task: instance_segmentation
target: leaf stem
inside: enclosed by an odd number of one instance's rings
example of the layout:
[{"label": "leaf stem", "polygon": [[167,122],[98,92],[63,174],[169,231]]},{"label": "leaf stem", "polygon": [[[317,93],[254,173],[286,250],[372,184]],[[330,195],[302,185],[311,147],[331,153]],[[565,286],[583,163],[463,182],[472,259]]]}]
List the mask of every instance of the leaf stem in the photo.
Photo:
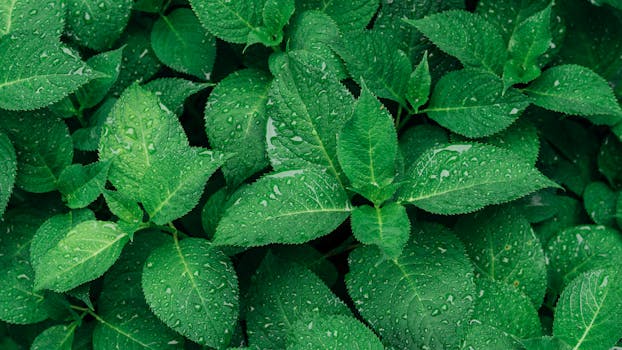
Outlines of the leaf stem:
[{"label": "leaf stem", "polygon": [[328,258],[339,255],[354,249],[361,245],[360,244],[360,243],[356,241],[352,235],[351,235],[338,246],[324,254],[324,258]]}]

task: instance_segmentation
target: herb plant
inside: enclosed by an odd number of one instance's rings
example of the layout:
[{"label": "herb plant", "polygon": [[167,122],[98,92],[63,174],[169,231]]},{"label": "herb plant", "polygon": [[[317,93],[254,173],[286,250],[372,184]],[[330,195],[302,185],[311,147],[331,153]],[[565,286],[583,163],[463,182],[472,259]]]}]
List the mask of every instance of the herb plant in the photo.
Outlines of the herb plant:
[{"label": "herb plant", "polygon": [[611,349],[622,342],[622,274],[618,260],[622,255],[622,108],[622,3],[617,0],[483,0],[479,1],[377,0],[0,0],[0,349],[473,349],[580,350]]}]

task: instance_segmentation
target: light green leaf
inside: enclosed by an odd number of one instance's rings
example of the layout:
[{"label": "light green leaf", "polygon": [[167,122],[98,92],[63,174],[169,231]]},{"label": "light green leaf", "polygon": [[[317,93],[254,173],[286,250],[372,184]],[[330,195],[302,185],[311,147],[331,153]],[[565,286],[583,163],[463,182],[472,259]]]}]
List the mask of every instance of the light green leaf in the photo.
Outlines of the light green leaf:
[{"label": "light green leaf", "polygon": [[352,211],[351,224],[353,233],[356,239],[362,243],[370,245],[377,245],[385,254],[391,258],[398,258],[402,252],[403,247],[408,242],[410,231],[410,222],[404,207],[396,203],[390,203],[382,207],[361,206],[357,207]]},{"label": "light green leaf", "polygon": [[188,80],[180,78],[159,78],[150,81],[142,86],[145,89],[154,93],[169,110],[173,111],[176,115],[181,116],[183,112],[185,100],[190,96],[195,94],[213,85],[210,83],[198,83]]},{"label": "light green leaf", "polygon": [[140,199],[151,220],[156,224],[163,225],[187,214],[198,204],[205,185],[210,176],[222,165],[222,155],[208,150],[197,148],[193,148],[181,153],[164,155],[163,158],[157,158],[152,165],[146,172],[141,187]]},{"label": "light green leaf", "polygon": [[320,278],[306,268],[292,261],[286,261],[268,253],[252,278],[249,291],[248,310],[246,316],[249,343],[251,347],[265,349],[285,349],[288,334],[293,331],[297,321],[316,315],[351,315],[350,309],[336,296],[329,289]]},{"label": "light green leaf", "polygon": [[14,187],[17,170],[17,162],[15,150],[7,135],[1,132],[0,133],[0,218],[3,216]]},{"label": "light green leaf", "polygon": [[365,247],[354,249],[349,258],[350,271],[346,276],[348,292],[361,315],[381,336],[385,345],[398,349],[428,348],[433,349],[457,348],[464,337],[473,308],[473,302],[475,290],[472,267],[459,240],[447,229],[439,225],[425,224],[413,229],[413,236],[398,259],[388,259],[375,247]]},{"label": "light green leaf", "polygon": [[543,249],[540,242],[534,233],[528,221],[515,209],[507,207],[491,207],[468,216],[461,217],[454,228],[463,242],[475,268],[476,277],[496,281],[514,287],[530,298],[534,306],[539,306],[542,302],[547,286],[547,271]]},{"label": "light green leaf", "polygon": [[613,227],[616,225],[616,207],[619,197],[619,193],[614,192],[609,186],[602,182],[592,182],[586,186],[583,196],[584,207],[587,213],[594,222],[598,224]]},{"label": "light green leaf", "polygon": [[227,202],[229,195],[227,187],[223,187],[209,196],[201,212],[201,224],[204,231],[210,239],[214,236],[218,224],[226,208]]},{"label": "light green leaf", "polygon": [[136,233],[132,242],[127,245],[119,259],[105,275],[103,286],[98,302],[98,322],[93,332],[93,350],[107,350],[112,348],[128,350],[161,349],[183,349],[184,339],[160,321],[151,311],[144,298],[141,283],[142,267],[150,253],[157,248],[170,243],[171,237],[155,230],[147,230]]},{"label": "light green leaf", "polygon": [[202,27],[194,13],[189,9],[183,8],[179,8],[166,15],[161,17],[154,25],[151,34],[151,45],[156,55],[163,63],[177,71],[193,75],[199,79],[210,80],[212,69],[216,54],[216,39]]},{"label": "light green leaf", "polygon": [[364,82],[371,91],[379,97],[390,99],[406,106],[407,87],[412,69],[410,60],[403,51],[399,50],[387,35],[377,30],[363,30],[343,34],[338,43],[334,44],[334,48],[344,61],[351,77],[360,85]]},{"label": "light green leaf", "polygon": [[74,227],[83,222],[95,220],[95,215],[91,210],[85,209],[71,211],[65,214],[58,214],[49,218],[38,227],[30,245],[30,258],[31,264],[35,270],[40,264],[41,260],[49,250],[55,247]]},{"label": "light green leaf", "polygon": [[422,19],[414,20],[406,20],[406,22],[414,26],[443,51],[459,59],[465,67],[483,68],[495,74],[501,74],[506,55],[504,41],[498,28],[480,15],[461,10],[452,10],[430,15]]},{"label": "light green leaf", "polygon": [[81,284],[90,281],[99,277],[115,262],[129,238],[125,232],[120,231],[116,224],[103,221],[87,221],[79,224],[73,228],[60,240],[56,246],[48,250],[41,258],[35,269],[35,290],[49,289],[59,292],[64,292],[76,287]]},{"label": "light green leaf", "polygon": [[549,270],[550,288],[555,292],[560,293],[562,289],[581,274],[594,269],[617,266],[616,258],[622,254],[622,237],[619,231],[604,226],[590,225],[582,225],[568,228],[560,232],[547,243],[546,252],[549,263]]},{"label": "light green leaf", "polygon": [[68,207],[73,209],[85,207],[97,199],[102,192],[106,183],[108,173],[110,166],[110,162],[105,161],[103,162],[96,162],[85,166],[81,164],[74,164],[64,169],[59,176],[58,185],[59,190],[63,195]]},{"label": "light green leaf", "polygon": [[351,316],[337,315],[312,315],[312,316],[301,319],[294,323],[287,339],[287,349],[301,349],[314,350],[337,349],[357,349],[380,350],[385,349],[381,342],[373,332],[359,321]]},{"label": "light green leaf", "polygon": [[60,0],[43,1],[37,0],[7,0],[0,2],[0,37],[9,33],[13,33],[21,31],[29,31],[35,34],[45,36],[50,36],[58,39],[62,34],[64,25],[65,13],[64,6]]},{"label": "light green leaf", "polygon": [[85,109],[93,107],[103,100],[108,92],[119,76],[123,55],[123,47],[118,49],[101,53],[91,57],[87,60],[87,64],[93,69],[106,75],[91,81],[77,90],[75,95],[81,109]]},{"label": "light green leaf", "polygon": [[300,50],[304,50],[316,56],[326,64],[326,69],[333,75],[340,79],[346,78],[347,74],[345,68],[340,58],[334,53],[330,47],[331,44],[339,40],[340,31],[333,19],[324,13],[319,11],[306,11],[294,16],[289,27],[288,38],[289,51]]},{"label": "light green leaf", "polygon": [[0,258],[0,320],[13,324],[33,324],[44,320],[49,317],[43,293],[35,292],[33,286],[35,276],[28,254],[31,240],[37,228],[45,219],[31,210],[25,211],[15,211],[8,211],[0,225],[0,244],[2,248]]},{"label": "light green leaf", "polygon": [[330,174],[343,181],[337,157],[336,146],[336,133],[352,115],[353,97],[345,87],[335,78],[319,67],[306,66],[295,54],[289,54],[286,64],[272,83],[267,104],[267,112],[269,116],[267,124],[267,151],[273,168],[277,171],[309,167],[309,165],[319,165],[327,168]]},{"label": "light green leaf", "polygon": [[296,0],[296,7],[303,11],[310,10],[318,10],[327,14],[335,21],[344,32],[354,30],[359,30],[366,27],[376,12],[378,5],[378,0],[365,0],[337,1],[331,0],[327,1],[323,0]]},{"label": "light green leaf", "polygon": [[0,108],[11,110],[31,110],[43,107],[59,101],[92,79],[100,76],[82,61],[72,49],[62,46],[57,37],[48,36],[43,38],[38,35],[23,32],[19,32],[3,38],[0,42]]},{"label": "light green leaf", "polygon": [[424,153],[413,166],[408,181],[398,193],[400,201],[413,204],[429,212],[441,214],[458,214],[471,212],[489,205],[507,202],[546,187],[557,187],[555,183],[545,177],[535,168],[512,152],[493,146],[475,143],[457,143],[433,148]]},{"label": "light green leaf", "polygon": [[375,203],[379,204],[393,195],[396,189],[392,184],[396,173],[396,162],[398,146],[397,141],[397,135],[391,115],[384,106],[364,85],[361,94],[355,105],[352,118],[346,122],[338,136],[337,153],[342,169],[349,179],[354,190]]},{"label": "light green leaf", "polygon": [[99,159],[112,161],[109,176],[110,181],[119,191],[138,200],[144,177],[159,158],[179,152],[184,152],[189,148],[187,139],[179,122],[174,114],[160,102],[155,94],[147,91],[135,84],[128,88],[119,99],[109,114],[100,143],[99,152]]},{"label": "light green leaf", "polygon": [[553,329],[553,336],[562,340],[577,350],[593,350],[613,347],[622,336],[622,322],[618,312],[622,306],[622,289],[620,289],[620,273],[606,270],[593,270],[579,276],[568,285],[560,297],[555,310]]},{"label": "light green leaf", "polygon": [[414,71],[410,75],[406,92],[406,99],[410,104],[413,110],[418,111],[420,107],[424,105],[428,100],[430,94],[431,84],[431,78],[428,61],[428,55],[426,50],[419,64],[416,66]]},{"label": "light green leaf", "polygon": [[231,245],[248,247],[264,245],[272,243],[303,243],[330,233],[347,218],[351,209],[347,195],[334,178],[320,170],[307,169],[286,171],[265,176],[249,186],[241,189],[240,195],[234,195],[217,228],[213,241],[219,245]]},{"label": "light green leaf", "polygon": [[[233,155],[225,161],[222,170],[229,185],[234,189],[247,178],[268,165],[268,161],[265,149],[266,127],[267,116],[266,111],[266,103],[268,99],[268,90],[270,86],[270,77],[265,73],[258,70],[251,69],[237,71],[223,79],[210,94],[205,110],[205,127],[211,147],[224,153]],[[239,146],[244,143],[244,147]]]},{"label": "light green leaf", "polygon": [[128,23],[132,7],[133,0],[69,0],[67,3],[67,35],[80,44],[89,48],[100,51],[107,49],[118,39]]},{"label": "light green leaf", "polygon": [[183,240],[163,245],[153,251],[146,260],[142,278],[142,284],[146,300],[154,313],[171,328],[199,344],[220,348],[229,343],[238,315],[238,292],[236,272],[228,258],[219,250],[213,247],[206,239],[188,238]]},{"label": "light green leaf", "polygon": [[428,108],[424,110],[430,118],[454,132],[467,137],[482,137],[494,134],[505,129],[513,123],[530,103],[529,99],[515,89],[510,89],[503,93],[503,82],[493,74],[482,70],[465,69],[448,73],[440,79],[434,88]]},{"label": "light green leaf", "polygon": [[104,189],[103,194],[107,205],[110,211],[120,219],[123,221],[130,223],[138,224],[142,221],[143,215],[143,211],[140,207],[137,202],[126,196],[122,192],[108,190]]},{"label": "light green leaf", "polygon": [[219,38],[228,42],[242,44],[247,42],[248,34],[261,24],[261,14],[265,0],[228,1],[224,0],[190,0],[190,5],[201,23],[206,29]]},{"label": "light green leaf", "polygon": [[588,116],[601,115],[622,116],[622,111],[615,97],[611,88],[603,78],[589,69],[578,65],[563,65],[550,68],[543,72],[541,76],[527,87],[524,91],[533,98],[533,103],[541,107],[558,112],[574,115]]},{"label": "light green leaf", "polygon": [[495,328],[512,336],[517,339],[523,339],[542,335],[542,331],[537,311],[530,299],[515,288],[507,284],[487,279],[482,279],[477,281],[477,293],[478,297],[476,301],[473,315],[473,319],[480,321],[481,323]]},{"label": "light green leaf", "polygon": [[16,112],[0,111],[1,116],[0,130],[7,134],[13,143],[16,152],[18,164],[16,182],[17,186],[29,192],[42,193],[55,190],[58,178],[62,170],[71,164],[73,153],[72,141],[67,127],[63,121],[41,111],[16,113]]},{"label": "light green leaf", "polygon": [[71,350],[74,337],[75,330],[77,326],[77,323],[73,323],[69,325],[57,325],[46,329],[37,336],[31,345],[30,350]]},{"label": "light green leaf", "polygon": [[549,6],[543,10],[535,14],[516,25],[509,40],[508,49],[508,59],[505,63],[503,71],[503,76],[504,86],[507,87],[519,83],[527,83],[538,77],[541,72],[538,60],[540,56],[547,52],[551,44],[552,37],[550,30],[551,7]]}]

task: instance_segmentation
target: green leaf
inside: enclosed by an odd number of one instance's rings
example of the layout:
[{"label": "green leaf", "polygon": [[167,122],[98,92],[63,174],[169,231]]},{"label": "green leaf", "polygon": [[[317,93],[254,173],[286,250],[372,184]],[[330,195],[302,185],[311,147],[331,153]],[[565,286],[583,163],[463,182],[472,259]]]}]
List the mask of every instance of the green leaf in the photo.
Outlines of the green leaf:
[{"label": "green leaf", "polygon": [[31,350],[71,350],[74,337],[75,330],[77,326],[77,322],[70,325],[57,325],[46,329],[37,336],[30,347]]},{"label": "green leaf", "polygon": [[512,336],[519,339],[541,336],[542,332],[539,318],[536,309],[529,298],[510,285],[504,284],[493,280],[481,279],[477,284],[478,297],[475,303],[473,318],[479,321],[483,324],[491,326]]},{"label": "green leaf", "polygon": [[146,300],[154,313],[171,328],[199,344],[220,348],[229,343],[239,310],[237,279],[235,271],[229,259],[220,251],[212,246],[207,240],[196,238],[190,238],[163,245],[153,251],[147,259],[143,270],[142,284]]},{"label": "green leaf", "polygon": [[577,200],[569,196],[562,195],[554,196],[551,204],[555,213],[552,217],[545,220],[534,226],[536,234],[544,245],[554,236],[562,230],[572,226],[583,224],[589,219],[584,213],[581,203]]},{"label": "green leaf", "polygon": [[584,272],[601,268],[617,266],[616,257],[622,255],[622,238],[619,231],[604,226],[590,225],[567,227],[550,240],[546,248],[546,253],[549,263],[549,279],[551,289],[555,292],[560,293],[564,287]]},{"label": "green leaf", "polygon": [[71,135],[75,149],[83,151],[97,151],[103,129],[103,126],[107,118],[108,114],[112,109],[116,102],[116,98],[108,98],[101,104],[89,118],[88,126],[75,130],[73,134]]},{"label": "green leaf", "polygon": [[399,138],[399,147],[404,158],[404,163],[407,167],[407,170],[411,169],[419,157],[427,150],[431,148],[446,144],[450,141],[446,130],[436,125],[430,124],[420,124],[409,128],[402,132]]},{"label": "green leaf", "polygon": [[51,217],[39,226],[32,240],[30,247],[30,258],[31,264],[35,270],[40,264],[41,260],[49,250],[55,247],[74,227],[83,222],[95,220],[95,215],[91,210],[85,209],[71,211],[65,214],[58,214]]},{"label": "green leaf", "polygon": [[59,292],[65,292],[81,284],[100,277],[116,260],[120,254],[123,247],[129,239],[127,234],[119,230],[116,224],[103,221],[87,221],[79,224],[72,229],[59,241],[57,245],[47,251],[41,258],[35,269],[35,290],[49,289]]},{"label": "green leaf", "polygon": [[481,141],[511,151],[525,160],[530,164],[536,164],[538,158],[540,147],[540,142],[537,128],[523,117],[506,129]]},{"label": "green leaf", "polygon": [[554,111],[574,115],[588,116],[603,115],[622,116],[622,112],[611,88],[604,79],[590,69],[576,65],[563,65],[550,68],[543,72],[541,76],[527,87],[524,91],[533,98],[533,103],[539,106]]},{"label": "green leaf", "polygon": [[150,81],[142,86],[145,90],[153,92],[167,108],[179,116],[183,114],[185,100],[190,96],[195,94],[213,85],[210,83],[196,83],[192,81],[180,78],[159,78]]},{"label": "green leaf", "polygon": [[593,182],[586,186],[583,196],[584,207],[591,219],[597,224],[604,225],[612,227],[616,225],[616,205],[618,200],[619,194],[613,191],[609,186],[602,182]]},{"label": "green leaf", "polygon": [[376,247],[365,247],[354,249],[349,258],[350,272],[345,276],[349,294],[359,312],[380,335],[384,343],[397,349],[430,348],[457,348],[464,336],[472,312],[475,287],[473,280],[472,267],[459,240],[447,229],[439,225],[425,224],[414,229],[411,239],[398,259],[386,259]]},{"label": "green leaf", "polygon": [[571,350],[571,347],[560,339],[555,337],[547,336],[542,337],[523,340],[521,342],[525,350]]},{"label": "green leaf", "polygon": [[326,64],[326,69],[333,75],[340,79],[346,78],[347,74],[345,68],[340,58],[332,50],[330,46],[339,40],[340,31],[337,25],[332,18],[322,12],[316,11],[306,11],[294,16],[289,26],[288,39],[289,51],[300,50],[304,50],[316,56]]},{"label": "green leaf", "polygon": [[4,221],[0,223],[2,254],[0,258],[0,293],[0,320],[13,324],[33,324],[44,320],[49,317],[47,308],[45,306],[45,299],[42,293],[35,292],[33,286],[35,275],[29,259],[28,253],[32,237],[40,224],[46,218],[41,218],[32,211],[8,211],[5,216]]},{"label": "green leaf", "polygon": [[[118,190],[138,200],[141,190],[144,185],[143,179],[157,161],[163,158],[180,152],[184,153],[189,149],[188,142],[181,126],[175,115],[159,101],[156,95],[143,89],[137,85],[133,85],[124,92],[111,111],[105,125],[99,148],[99,160],[111,160],[109,180]],[[172,176],[176,173],[169,173],[168,176]]]},{"label": "green leaf", "polygon": [[132,7],[133,0],[71,0],[67,2],[67,35],[78,43],[89,48],[100,51],[109,48],[118,39],[128,23]]},{"label": "green leaf", "polygon": [[313,316],[298,320],[293,326],[287,341],[287,349],[304,349],[313,350],[336,349],[359,349],[380,350],[384,349],[383,345],[373,332],[359,321],[353,317],[341,315],[313,315]]},{"label": "green leaf", "polygon": [[156,21],[151,32],[151,45],[157,57],[165,64],[175,70],[192,75],[200,79],[209,80],[216,55],[216,39],[204,29],[195,15],[190,9],[181,8],[175,10]]},{"label": "green leaf", "polygon": [[93,80],[80,88],[76,92],[76,97],[81,109],[85,109],[93,107],[103,100],[108,92],[119,76],[123,55],[123,47],[118,49],[101,53],[91,57],[87,60],[87,64],[93,69],[106,75]]},{"label": "green leaf", "polygon": [[416,111],[427,102],[430,94],[431,84],[431,78],[428,61],[428,55],[426,50],[420,62],[411,74],[409,78],[406,94],[406,99],[410,104],[413,110]]},{"label": "green leaf", "polygon": [[59,38],[63,32],[65,12],[64,6],[60,0],[43,1],[33,0],[14,0],[10,1],[3,1],[0,5],[0,38],[9,33],[13,33],[21,31],[29,31],[44,36],[51,36],[55,38]]},{"label": "green leaf", "polygon": [[318,10],[327,14],[334,20],[343,31],[359,30],[366,27],[376,12],[378,5],[378,0],[364,0],[340,1],[308,0],[296,0],[296,7],[302,10]]},{"label": "green leaf", "polygon": [[520,83],[527,83],[538,77],[541,72],[538,60],[540,56],[547,52],[551,44],[552,37],[550,31],[551,6],[548,6],[543,10],[535,14],[516,25],[509,40],[508,51],[508,59],[505,63],[503,71],[503,79],[505,87]]},{"label": "green leaf", "polygon": [[615,345],[622,335],[622,322],[618,316],[618,312],[622,305],[622,291],[619,287],[620,279],[620,273],[606,270],[595,270],[581,275],[574,279],[563,292],[557,304],[554,317],[553,336],[557,337],[576,349],[587,350],[607,348]]},{"label": "green leaf", "polygon": [[0,111],[2,115],[2,123],[0,123],[0,130],[6,133],[13,143],[16,152],[18,164],[16,182],[17,186],[29,192],[42,193],[55,190],[57,181],[62,170],[71,164],[73,153],[72,141],[67,127],[64,122],[41,111],[22,113]]},{"label": "green leaf", "polygon": [[413,204],[429,212],[441,214],[460,214],[475,211],[489,205],[507,202],[546,187],[557,187],[555,183],[545,177],[531,165],[511,152],[494,146],[475,143],[456,143],[442,147],[438,146],[429,150],[421,156],[412,168],[408,181],[398,193],[400,201]]},{"label": "green leaf", "polygon": [[150,41],[150,31],[144,30],[139,26],[130,26],[120,39],[119,44],[125,46],[123,53],[123,58],[119,75],[116,82],[113,86],[110,91],[113,96],[117,97],[128,87],[134,83],[146,81],[150,79],[163,67],[153,51]]},{"label": "green leaf", "polygon": [[261,21],[261,13],[265,0],[226,1],[224,0],[190,0],[190,5],[201,23],[206,29],[219,38],[225,41],[233,43],[243,44],[247,42],[248,34],[260,25]]},{"label": "green leaf", "polygon": [[1,132],[0,133],[0,207],[0,218],[3,216],[14,187],[17,170],[17,162],[15,150],[7,135]]},{"label": "green leaf", "polygon": [[422,19],[414,20],[406,20],[406,22],[414,26],[443,51],[459,59],[465,67],[483,68],[495,74],[500,74],[506,57],[504,41],[497,27],[479,15],[460,10],[452,10],[430,15]]},{"label": "green leaf", "polygon": [[351,223],[353,233],[357,240],[364,244],[372,245],[376,245],[389,257],[394,259],[399,257],[402,251],[409,238],[410,230],[410,222],[404,207],[395,203],[391,203],[380,208],[379,207],[363,206],[355,207],[352,212]]},{"label": "green leaf", "polygon": [[597,156],[597,167],[599,171],[608,181],[612,188],[619,189],[622,184],[622,143],[619,138],[612,134],[610,134],[604,138]]},{"label": "green leaf", "polygon": [[492,207],[468,216],[461,217],[454,228],[459,234],[475,267],[476,277],[496,281],[514,287],[527,296],[535,306],[541,305],[546,289],[547,270],[543,249],[540,242],[534,233],[529,223],[517,210],[506,207]]},{"label": "green leaf", "polygon": [[143,211],[137,203],[122,193],[117,191],[113,191],[104,189],[103,194],[107,205],[110,211],[120,219],[123,221],[130,223],[138,224],[142,221],[143,215]]},{"label": "green leaf", "polygon": [[445,127],[456,133],[470,138],[488,136],[504,130],[516,120],[530,103],[529,99],[515,89],[509,89],[504,93],[503,82],[493,74],[480,70],[466,69],[448,73],[440,79],[434,88],[428,108],[423,111],[427,113],[429,117]]},{"label": "green leaf", "polygon": [[524,350],[520,342],[510,335],[494,327],[483,324],[479,324],[476,322],[472,322],[474,323],[469,330],[464,342],[464,344],[461,349],[495,350],[501,349],[508,350]]},{"label": "green leaf", "polygon": [[391,186],[396,174],[396,160],[398,147],[397,136],[392,117],[381,102],[364,86],[361,94],[354,107],[354,112],[352,118],[346,122],[338,136],[337,153],[342,169],[349,179],[353,189],[375,203],[379,204],[390,197],[395,191],[395,186]]},{"label": "green leaf", "polygon": [[164,245],[168,245],[171,240],[170,236],[154,230],[145,230],[138,233],[134,236],[134,240],[127,245],[119,259],[105,275],[103,286],[98,302],[98,322],[93,332],[93,350],[106,350],[113,348],[132,350],[155,349],[183,349],[184,339],[160,321],[151,311],[144,298],[141,284],[142,272],[142,267],[150,253],[155,249]]},{"label": "green leaf", "polygon": [[97,199],[102,192],[106,183],[108,173],[110,166],[110,162],[105,161],[103,162],[96,162],[85,166],[81,164],[74,164],[64,169],[59,176],[58,185],[59,190],[63,195],[68,207],[73,209],[85,207]]},{"label": "green leaf", "polygon": [[[211,146],[224,153],[234,155],[226,160],[222,170],[229,185],[234,189],[247,178],[268,165],[268,161],[265,148],[267,114],[266,113],[266,103],[268,99],[268,90],[270,86],[270,77],[264,72],[252,69],[235,72],[223,79],[210,94],[205,110],[205,128]],[[244,143],[244,147],[239,146]]]},{"label": "green leaf", "polygon": [[222,155],[208,150],[194,148],[178,154],[169,154],[155,160],[151,167],[147,170],[143,179],[144,183],[141,187],[140,199],[151,220],[156,224],[163,225],[187,214],[198,204],[205,185],[210,176],[217,170],[222,163]]},{"label": "green leaf", "polygon": [[61,45],[57,37],[47,36],[43,38],[38,35],[25,32],[20,32],[5,37],[0,40],[0,108],[11,110],[32,110],[47,106],[64,98],[92,79],[100,76],[81,60],[74,51]]},{"label": "green leaf", "polygon": [[268,30],[268,31],[274,35],[279,35],[284,27],[288,22],[295,10],[295,4],[294,0],[266,0],[262,12],[263,24]]},{"label": "green leaf", "polygon": [[329,173],[342,181],[336,150],[337,143],[335,131],[340,129],[351,116],[354,100],[348,90],[336,79],[318,67],[305,66],[296,54],[289,54],[286,64],[272,83],[267,104],[268,119],[266,136],[267,142],[267,151],[273,168],[277,171],[309,167],[309,165],[319,165],[327,168]]},{"label": "green leaf", "polygon": [[338,43],[334,44],[334,48],[344,61],[351,77],[360,85],[364,82],[371,91],[379,97],[390,99],[406,106],[407,87],[412,69],[410,60],[403,51],[399,50],[388,36],[377,30],[363,30],[343,34]]},{"label": "green leaf", "polygon": [[320,278],[306,268],[301,266],[295,262],[285,261],[268,252],[252,279],[248,295],[247,328],[249,343],[253,348],[270,349],[284,349],[288,334],[293,331],[297,321],[315,315],[351,315],[350,309],[336,296],[329,289]]},{"label": "green leaf", "polygon": [[265,176],[249,186],[241,189],[240,195],[234,196],[219,223],[214,238],[215,245],[231,245],[247,247],[264,245],[272,243],[303,243],[330,233],[347,218],[351,209],[347,195],[334,178],[320,170],[308,169],[286,171]]}]

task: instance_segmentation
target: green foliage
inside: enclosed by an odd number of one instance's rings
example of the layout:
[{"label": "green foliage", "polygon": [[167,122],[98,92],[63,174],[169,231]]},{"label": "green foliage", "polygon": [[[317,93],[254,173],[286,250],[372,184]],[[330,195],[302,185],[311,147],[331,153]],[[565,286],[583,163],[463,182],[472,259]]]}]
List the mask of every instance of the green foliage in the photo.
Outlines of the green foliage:
[{"label": "green foliage", "polygon": [[0,0],[0,349],[288,349],[569,350],[614,349],[622,345],[620,256],[622,251],[622,7],[619,0],[447,0]]}]

